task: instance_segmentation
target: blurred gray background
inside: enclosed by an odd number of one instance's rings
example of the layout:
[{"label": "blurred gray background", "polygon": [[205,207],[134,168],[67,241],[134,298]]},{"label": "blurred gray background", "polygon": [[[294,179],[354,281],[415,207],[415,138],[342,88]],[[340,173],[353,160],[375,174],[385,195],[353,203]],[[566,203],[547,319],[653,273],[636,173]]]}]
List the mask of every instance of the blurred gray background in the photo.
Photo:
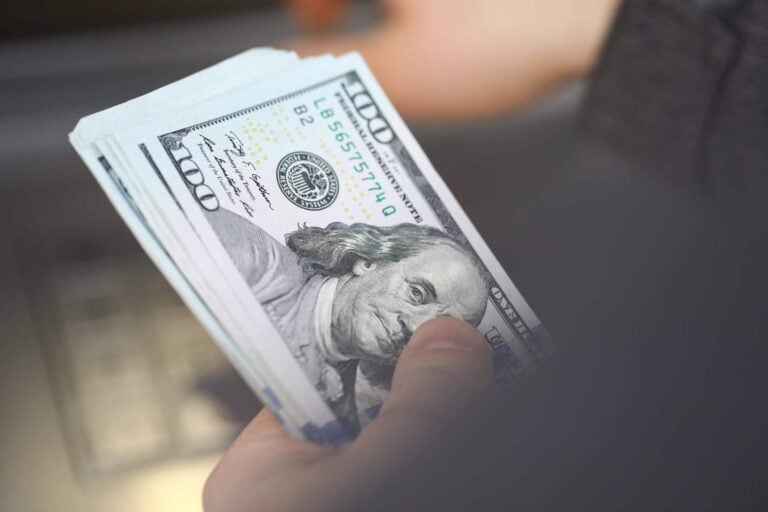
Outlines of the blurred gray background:
[{"label": "blurred gray background", "polygon": [[[275,45],[296,35],[296,28],[274,1],[192,1],[111,3],[44,1],[1,5],[0,18],[0,227],[0,447],[0,511],[199,511],[201,485],[225,446],[260,406],[141,251],[66,140],[78,118],[149,91],[252,46]],[[553,180],[572,135],[575,112],[582,87],[575,83],[529,110],[508,118],[477,124],[411,126],[421,144],[492,248],[525,224],[525,208]],[[371,3],[358,3],[349,22],[354,29],[368,25],[378,16]],[[525,269],[510,261],[507,269],[525,294]],[[489,204],[499,205],[499,195],[507,203],[505,211],[490,211]]]}]

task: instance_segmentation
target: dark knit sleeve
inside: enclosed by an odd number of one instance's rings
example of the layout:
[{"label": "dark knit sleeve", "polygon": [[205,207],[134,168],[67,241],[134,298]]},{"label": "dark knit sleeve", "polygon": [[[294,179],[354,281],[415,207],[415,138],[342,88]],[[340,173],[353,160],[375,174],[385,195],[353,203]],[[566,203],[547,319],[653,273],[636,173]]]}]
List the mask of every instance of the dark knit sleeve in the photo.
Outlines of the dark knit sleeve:
[{"label": "dark knit sleeve", "polygon": [[744,176],[768,169],[768,128],[767,101],[764,92],[768,83],[768,2],[733,0],[626,0],[620,9],[598,65],[593,75],[582,113],[582,133],[645,164],[654,172],[678,179],[710,178],[717,183],[724,178],[721,174]]}]

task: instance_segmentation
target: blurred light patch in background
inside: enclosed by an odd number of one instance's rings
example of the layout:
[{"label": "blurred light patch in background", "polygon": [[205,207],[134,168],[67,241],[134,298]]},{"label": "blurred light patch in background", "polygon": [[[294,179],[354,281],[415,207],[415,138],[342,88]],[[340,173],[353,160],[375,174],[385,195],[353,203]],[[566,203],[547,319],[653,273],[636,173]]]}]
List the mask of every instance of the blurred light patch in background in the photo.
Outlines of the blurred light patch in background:
[{"label": "blurred light patch in background", "polygon": [[144,22],[155,22],[163,20],[175,20],[229,13],[248,12],[260,8],[274,8],[280,5],[280,0],[137,0],[110,2],[95,0],[32,0],[20,1],[8,0],[0,3],[0,38],[7,39],[23,37],[32,37],[137,24]]}]

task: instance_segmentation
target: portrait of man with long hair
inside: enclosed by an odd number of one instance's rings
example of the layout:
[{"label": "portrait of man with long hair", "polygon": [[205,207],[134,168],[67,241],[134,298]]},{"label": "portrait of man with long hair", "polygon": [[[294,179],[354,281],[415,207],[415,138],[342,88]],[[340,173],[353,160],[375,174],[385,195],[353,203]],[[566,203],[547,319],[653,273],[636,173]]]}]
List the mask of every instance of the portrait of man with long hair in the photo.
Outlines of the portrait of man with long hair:
[{"label": "portrait of man with long hair", "polygon": [[367,389],[369,394],[387,390],[395,363],[415,329],[427,320],[443,316],[457,317],[477,326],[484,315],[488,299],[488,288],[482,266],[473,253],[447,234],[433,227],[411,224],[382,227],[362,223],[348,224],[334,222],[325,227],[300,226],[285,236],[285,243],[280,243],[258,226],[232,212],[220,210],[209,215],[214,230],[256,298],[266,311],[311,382],[336,414],[356,429],[358,418],[374,400],[361,399],[357,388]]}]

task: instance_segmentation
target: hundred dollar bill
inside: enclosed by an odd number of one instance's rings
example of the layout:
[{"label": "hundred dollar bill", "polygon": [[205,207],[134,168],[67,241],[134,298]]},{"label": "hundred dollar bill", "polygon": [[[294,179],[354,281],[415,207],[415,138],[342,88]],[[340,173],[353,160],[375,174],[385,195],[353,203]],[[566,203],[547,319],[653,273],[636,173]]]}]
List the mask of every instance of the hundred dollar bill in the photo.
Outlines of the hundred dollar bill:
[{"label": "hundred dollar bill", "polygon": [[70,138],[144,248],[262,400],[293,433],[325,444],[344,445],[375,417],[386,396],[397,360],[417,326],[432,318],[451,315],[476,325],[493,350],[497,384],[510,391],[535,367],[546,362],[552,350],[546,331],[456,202],[358,54],[300,60],[293,54],[264,49],[248,52],[148,96],[82,120]]}]

